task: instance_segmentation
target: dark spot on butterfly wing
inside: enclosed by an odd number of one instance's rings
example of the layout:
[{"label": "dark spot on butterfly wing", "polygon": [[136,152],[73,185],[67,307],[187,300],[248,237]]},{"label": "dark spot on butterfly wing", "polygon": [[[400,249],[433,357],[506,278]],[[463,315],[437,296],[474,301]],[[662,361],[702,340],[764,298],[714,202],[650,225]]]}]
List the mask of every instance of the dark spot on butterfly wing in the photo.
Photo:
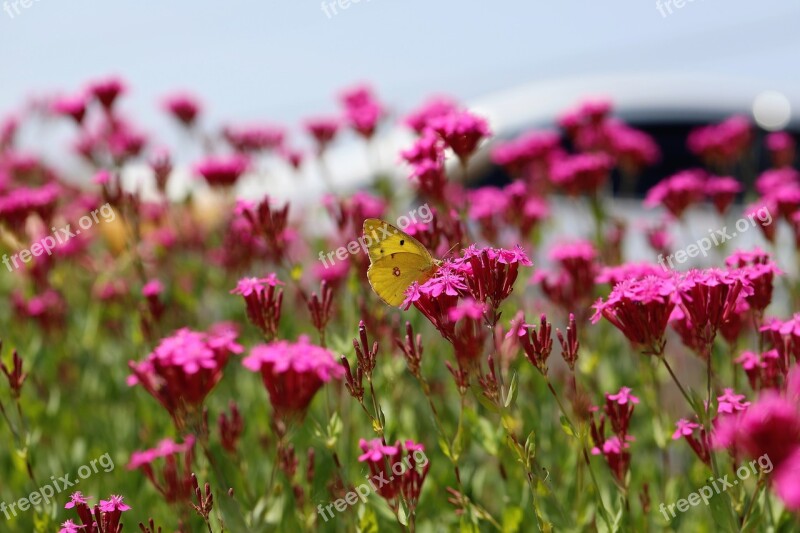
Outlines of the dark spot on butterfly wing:
[{"label": "dark spot on butterfly wing", "polygon": [[393,275],[397,277],[398,277],[401,275],[401,271],[400,271],[399,267],[394,267],[393,271]]},{"label": "dark spot on butterfly wing", "polygon": [[404,239],[402,239],[401,238],[400,243],[401,246],[404,245]]}]

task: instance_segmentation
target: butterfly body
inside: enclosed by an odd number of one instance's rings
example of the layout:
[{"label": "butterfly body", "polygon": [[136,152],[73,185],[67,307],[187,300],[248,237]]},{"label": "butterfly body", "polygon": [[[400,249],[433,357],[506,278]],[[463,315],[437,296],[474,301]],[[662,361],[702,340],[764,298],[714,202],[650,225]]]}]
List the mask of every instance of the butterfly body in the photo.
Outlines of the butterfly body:
[{"label": "butterfly body", "polygon": [[423,283],[435,274],[441,262],[433,258],[424,245],[398,228],[378,219],[365,219],[363,227],[363,242],[371,242],[367,246],[370,259],[370,266],[367,273],[369,282],[374,291],[385,303],[396,307],[401,305],[405,299],[405,292],[412,283]]}]

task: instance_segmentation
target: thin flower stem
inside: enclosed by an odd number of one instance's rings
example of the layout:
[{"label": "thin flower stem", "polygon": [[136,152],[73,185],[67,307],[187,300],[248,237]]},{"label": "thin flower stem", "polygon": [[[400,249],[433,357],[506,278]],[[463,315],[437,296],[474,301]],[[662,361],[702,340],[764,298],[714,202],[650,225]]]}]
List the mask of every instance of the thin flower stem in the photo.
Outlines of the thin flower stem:
[{"label": "thin flower stem", "polygon": [[[601,491],[591,464],[586,445],[584,441],[582,432],[579,432],[579,437],[582,454],[587,467],[598,497],[599,502],[604,512],[604,516],[609,516],[607,508],[603,499]],[[575,431],[575,426],[561,401],[548,376],[544,375],[545,379],[549,391],[550,391],[557,403],[561,412],[569,424],[574,433]]]}]

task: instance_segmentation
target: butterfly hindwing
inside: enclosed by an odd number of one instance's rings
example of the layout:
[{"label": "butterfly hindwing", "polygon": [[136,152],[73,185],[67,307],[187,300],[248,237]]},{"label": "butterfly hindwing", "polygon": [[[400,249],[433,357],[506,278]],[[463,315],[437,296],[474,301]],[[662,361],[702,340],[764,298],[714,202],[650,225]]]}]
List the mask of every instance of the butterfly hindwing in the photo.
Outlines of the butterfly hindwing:
[{"label": "butterfly hindwing", "polygon": [[419,255],[405,252],[401,252],[379,259],[371,264],[368,271],[368,277],[371,287],[385,303],[396,307],[401,305],[405,299],[405,292],[414,281],[421,283],[428,279],[433,273],[435,268],[430,261]]}]

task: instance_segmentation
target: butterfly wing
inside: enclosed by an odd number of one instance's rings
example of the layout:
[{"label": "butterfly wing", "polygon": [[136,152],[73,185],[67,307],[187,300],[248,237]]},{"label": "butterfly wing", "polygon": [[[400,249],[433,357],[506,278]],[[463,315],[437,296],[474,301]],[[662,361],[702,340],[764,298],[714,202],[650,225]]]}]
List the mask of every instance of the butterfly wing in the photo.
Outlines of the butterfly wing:
[{"label": "butterfly wing", "polygon": [[386,303],[392,306],[397,307],[401,305],[405,299],[405,293],[409,286],[414,282],[422,283],[432,276],[436,269],[429,256],[406,252],[398,252],[373,261],[367,273],[370,284],[376,294]]},{"label": "butterfly wing", "polygon": [[397,228],[379,219],[369,218],[364,221],[363,228],[363,238],[365,243],[369,242],[367,246],[370,259],[373,264],[378,260],[399,253],[408,253],[421,256],[429,265],[435,262],[425,246],[416,239]]}]

